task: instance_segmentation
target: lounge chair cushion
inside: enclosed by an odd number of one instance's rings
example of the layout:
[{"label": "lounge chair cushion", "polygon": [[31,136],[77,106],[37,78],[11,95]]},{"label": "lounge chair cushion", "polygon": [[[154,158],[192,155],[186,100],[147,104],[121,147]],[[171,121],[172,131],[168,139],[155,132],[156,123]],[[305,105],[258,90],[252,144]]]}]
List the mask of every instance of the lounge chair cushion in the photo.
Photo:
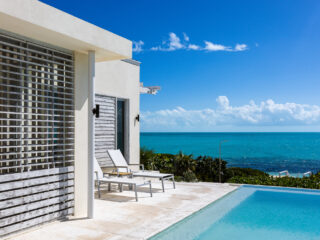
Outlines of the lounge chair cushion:
[{"label": "lounge chair cushion", "polygon": [[141,171],[139,172],[134,172],[133,175],[135,177],[142,177],[159,178],[164,178],[173,177],[173,174],[162,173],[154,172],[147,171],[141,172]]},{"label": "lounge chair cushion", "polygon": [[128,168],[128,164],[122,154],[120,150],[108,150],[109,155],[113,162],[115,166],[115,167],[119,168],[123,167],[121,168]]},{"label": "lounge chair cushion", "polygon": [[100,182],[111,183],[130,184],[143,185],[147,182],[139,180],[130,178],[110,177],[112,178],[103,178],[99,179]]}]

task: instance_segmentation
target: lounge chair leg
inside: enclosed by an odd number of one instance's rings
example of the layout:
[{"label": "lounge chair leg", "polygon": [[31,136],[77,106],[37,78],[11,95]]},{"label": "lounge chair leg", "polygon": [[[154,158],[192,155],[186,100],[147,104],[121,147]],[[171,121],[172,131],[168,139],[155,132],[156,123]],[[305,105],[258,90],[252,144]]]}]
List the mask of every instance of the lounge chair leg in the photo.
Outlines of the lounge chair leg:
[{"label": "lounge chair leg", "polygon": [[101,198],[100,187],[100,182],[97,183],[98,187],[98,198]]},{"label": "lounge chair leg", "polygon": [[165,192],[164,185],[164,179],[162,177],[161,179],[163,192]]},{"label": "lounge chair leg", "polygon": [[172,177],[173,185],[174,190],[176,188],[175,183],[174,176]]},{"label": "lounge chair leg", "polygon": [[108,183],[108,191],[111,191],[111,183]]},{"label": "lounge chair leg", "polygon": [[119,185],[119,191],[122,192],[123,190],[123,184],[119,184],[118,187]]},{"label": "lounge chair leg", "polygon": [[137,188],[136,184],[135,186],[134,184],[135,194],[136,202],[138,202]]},{"label": "lounge chair leg", "polygon": [[149,181],[150,194],[152,198],[152,188],[151,181]]}]

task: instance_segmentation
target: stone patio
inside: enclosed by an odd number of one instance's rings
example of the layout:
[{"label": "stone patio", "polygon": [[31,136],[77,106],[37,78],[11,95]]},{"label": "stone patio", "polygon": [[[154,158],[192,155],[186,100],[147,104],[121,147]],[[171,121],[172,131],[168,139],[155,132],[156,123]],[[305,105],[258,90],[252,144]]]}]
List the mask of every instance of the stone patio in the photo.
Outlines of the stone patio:
[{"label": "stone patio", "polygon": [[75,240],[103,240],[107,239],[116,240],[130,240],[145,239],[161,231],[206,206],[212,202],[231,192],[238,187],[234,185],[213,183],[177,183],[174,190],[170,182],[166,182],[166,192],[162,193],[160,182],[153,182],[153,196],[151,199],[147,188],[141,188],[138,193],[139,201],[135,202],[134,192],[130,191],[126,188],[120,194],[113,185],[113,189],[110,193],[104,189],[101,198],[95,200],[95,219],[70,220],[62,222],[58,221],[41,226],[10,237],[9,239],[24,240]]}]

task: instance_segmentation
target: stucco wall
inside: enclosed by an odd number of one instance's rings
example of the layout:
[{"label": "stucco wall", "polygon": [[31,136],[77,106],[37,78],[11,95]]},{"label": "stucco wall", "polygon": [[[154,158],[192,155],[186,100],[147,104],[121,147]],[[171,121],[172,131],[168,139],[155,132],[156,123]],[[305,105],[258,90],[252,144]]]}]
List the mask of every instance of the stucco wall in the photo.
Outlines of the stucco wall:
[{"label": "stucco wall", "polygon": [[75,121],[75,206],[74,213],[75,217],[87,217],[88,209],[88,115],[89,111],[88,100],[88,54],[75,53]]},{"label": "stucco wall", "polygon": [[129,99],[129,159],[127,159],[132,168],[136,168],[139,163],[140,159],[140,129],[139,122],[135,120],[136,116],[139,114],[140,96],[139,90],[140,88],[139,78],[140,74],[140,67],[120,60],[112,61],[98,63],[96,65],[96,70],[95,93],[106,95],[119,98]]}]

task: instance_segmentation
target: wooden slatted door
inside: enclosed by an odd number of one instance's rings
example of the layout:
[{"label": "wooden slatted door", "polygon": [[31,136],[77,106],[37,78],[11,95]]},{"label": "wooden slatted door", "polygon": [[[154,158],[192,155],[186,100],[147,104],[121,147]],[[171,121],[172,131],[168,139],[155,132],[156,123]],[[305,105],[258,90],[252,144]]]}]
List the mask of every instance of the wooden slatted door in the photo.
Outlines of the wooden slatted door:
[{"label": "wooden slatted door", "polygon": [[108,154],[107,150],[112,149],[116,149],[116,98],[98,94],[95,94],[95,102],[100,105],[100,117],[95,120],[95,155],[101,167],[112,167],[114,166]]},{"label": "wooden slatted door", "polygon": [[19,230],[68,215],[73,213],[74,185],[74,93],[73,54],[40,45],[28,40],[24,40],[4,34],[0,34],[0,236]]}]

